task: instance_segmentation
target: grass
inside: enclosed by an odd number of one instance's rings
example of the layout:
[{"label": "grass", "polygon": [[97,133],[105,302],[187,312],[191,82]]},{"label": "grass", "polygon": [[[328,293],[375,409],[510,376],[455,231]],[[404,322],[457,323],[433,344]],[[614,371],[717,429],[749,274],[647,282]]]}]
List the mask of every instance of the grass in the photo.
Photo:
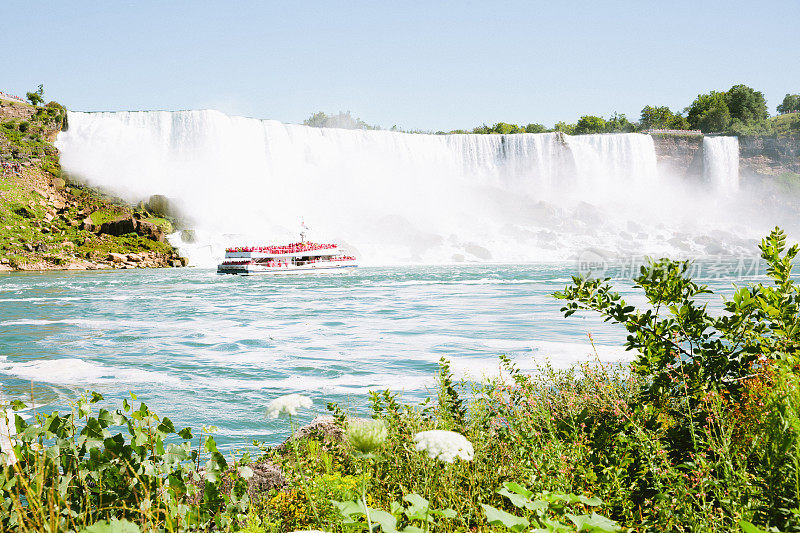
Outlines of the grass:
[{"label": "grass", "polygon": [[778,115],[768,119],[772,133],[779,136],[786,136],[791,135],[800,136],[800,113],[786,113],[788,114]]}]

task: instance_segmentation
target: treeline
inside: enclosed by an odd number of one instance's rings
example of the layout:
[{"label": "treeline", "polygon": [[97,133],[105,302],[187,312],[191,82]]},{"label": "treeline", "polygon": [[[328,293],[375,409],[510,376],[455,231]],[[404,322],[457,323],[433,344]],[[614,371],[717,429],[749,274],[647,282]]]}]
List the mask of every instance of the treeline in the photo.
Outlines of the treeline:
[{"label": "treeline", "polygon": [[[574,124],[559,122],[550,128],[534,123],[524,126],[500,122],[490,126],[484,124],[469,130],[457,130],[436,133],[463,133],[492,134],[562,132],[569,134],[620,133],[657,129],[680,130],[699,130],[705,133],[723,133],[737,135],[767,135],[787,132],[777,129],[770,116],[763,93],[740,83],[726,91],[701,94],[688,106],[682,110],[674,111],[666,106],[648,105],[642,108],[638,122],[632,122],[623,114],[614,113],[609,119],[594,115],[584,115]],[[776,110],[780,115],[800,112],[800,94],[787,94]],[[792,123],[792,132],[800,134],[800,118]]]},{"label": "treeline", "polygon": [[[608,119],[595,115],[584,115],[575,123],[557,122],[551,129],[539,123],[523,125],[501,122],[490,125],[485,124],[468,130],[435,131],[405,130],[395,125],[389,130],[409,133],[448,134],[507,134],[561,132],[572,135],[584,134],[637,132],[655,129],[680,130],[699,130],[705,133],[721,133],[735,135],[800,135],[800,115],[791,121],[779,121],[771,119],[763,93],[745,85],[733,85],[728,91],[713,91],[700,95],[688,106],[681,110],[672,111],[668,106],[647,105],[641,111],[638,121],[631,121],[623,114],[613,113]],[[330,116],[322,112],[316,113],[303,122],[307,126],[378,130],[382,127],[367,124],[359,118],[351,116],[350,111]],[[788,94],[776,108],[779,115],[800,112],[800,94]]]}]

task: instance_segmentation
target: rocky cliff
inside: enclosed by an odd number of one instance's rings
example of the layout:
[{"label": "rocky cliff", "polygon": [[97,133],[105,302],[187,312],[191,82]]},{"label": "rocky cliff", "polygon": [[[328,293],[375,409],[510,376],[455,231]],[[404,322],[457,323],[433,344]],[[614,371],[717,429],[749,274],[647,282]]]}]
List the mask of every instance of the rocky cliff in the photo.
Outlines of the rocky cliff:
[{"label": "rocky cliff", "polygon": [[184,266],[186,262],[165,239],[165,233],[171,230],[170,220],[150,212],[143,206],[130,206],[97,190],[64,179],[60,169],[58,150],[51,144],[56,135],[66,123],[66,110],[54,102],[38,107],[7,100],[0,100],[0,270],[98,269]]},{"label": "rocky cliff", "polygon": [[[766,177],[800,173],[800,138],[791,136],[773,137],[755,136],[739,137],[740,159],[740,175],[747,177]],[[691,179],[703,179],[704,169],[703,135],[654,134],[653,138],[660,170],[666,174]]]}]

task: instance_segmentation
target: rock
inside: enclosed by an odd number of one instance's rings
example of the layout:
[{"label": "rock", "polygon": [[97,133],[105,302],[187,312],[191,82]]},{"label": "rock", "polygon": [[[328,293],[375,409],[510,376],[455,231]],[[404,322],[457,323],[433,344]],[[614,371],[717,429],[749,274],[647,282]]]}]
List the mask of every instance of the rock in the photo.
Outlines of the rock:
[{"label": "rock", "polygon": [[27,243],[24,244],[24,249],[29,252],[33,252],[34,250],[33,246],[31,244]]},{"label": "rock", "polygon": [[330,415],[316,416],[309,424],[300,428],[291,437],[275,448],[282,451],[292,439],[307,438],[323,441],[341,442],[344,437],[344,431],[339,425],[334,417]]},{"label": "rock", "polygon": [[34,214],[30,211],[30,209],[24,206],[21,206],[17,208],[12,211],[17,214],[19,216],[26,218],[33,218]]},{"label": "rock", "polygon": [[91,218],[92,217],[87,216],[87,217],[83,219],[81,225],[82,229],[89,231],[93,231],[94,227],[94,224]]},{"label": "rock", "polygon": [[34,247],[35,251],[40,253],[45,252],[50,248],[45,244],[43,243],[39,243]]},{"label": "rock", "polygon": [[183,265],[179,258],[174,260],[173,259],[170,263],[171,266],[176,268],[178,267],[182,267]]},{"label": "rock", "polygon": [[188,266],[189,262],[188,258],[184,257],[179,257],[179,261],[181,262],[181,266],[185,267]]},{"label": "rock", "polygon": [[113,262],[111,263],[119,264],[124,263],[126,259],[126,256],[122,254],[113,253],[109,253],[107,257],[107,260]]},{"label": "rock", "polygon": [[165,196],[156,194],[151,196],[144,204],[145,209],[152,214],[162,217],[177,217],[178,213],[172,201]]},{"label": "rock", "polygon": [[163,242],[165,237],[164,232],[159,226],[153,223],[142,220],[138,221],[136,232],[140,235],[144,236],[152,240],[156,241]]},{"label": "rock", "polygon": [[196,243],[196,235],[195,230],[191,229],[186,229],[181,232],[181,241],[188,244]]},{"label": "rock", "polygon": [[56,197],[52,199],[51,203],[56,210],[62,210],[66,207],[66,203],[61,199],[57,197]]},{"label": "rock", "polygon": [[130,262],[134,263],[138,263],[142,261],[142,257],[140,255],[131,253],[133,254],[127,254],[127,260]]},{"label": "rock", "polygon": [[5,265],[9,264],[9,259],[5,258],[1,258],[3,259],[0,259],[0,264],[4,264]]},{"label": "rock", "polygon": [[53,178],[51,181],[52,186],[56,189],[63,189],[66,185],[66,181],[60,178]]},{"label": "rock", "polygon": [[131,233],[136,233],[137,225],[137,221],[130,217],[128,217],[102,223],[98,232],[115,236],[119,236]]},{"label": "rock", "polygon": [[82,224],[82,221],[78,220],[72,220],[68,222],[70,226],[74,227],[78,226]]},{"label": "rock", "polygon": [[61,244],[61,246],[68,249],[72,249],[76,248],[76,244],[71,241],[63,241]]}]

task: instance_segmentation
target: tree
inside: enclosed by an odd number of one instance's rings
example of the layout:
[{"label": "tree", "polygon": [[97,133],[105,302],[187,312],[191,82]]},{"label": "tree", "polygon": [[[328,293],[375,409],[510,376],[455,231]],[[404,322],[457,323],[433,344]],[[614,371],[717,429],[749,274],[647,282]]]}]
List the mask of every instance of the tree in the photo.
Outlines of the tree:
[{"label": "tree", "polygon": [[501,122],[494,125],[491,129],[491,132],[497,134],[509,134],[525,132],[518,125]]},{"label": "tree", "polygon": [[583,134],[602,133],[606,131],[607,125],[606,121],[602,117],[587,115],[580,117],[574,129],[574,134]]},{"label": "tree", "polygon": [[610,133],[617,132],[630,132],[634,131],[635,127],[627,118],[625,114],[617,114],[616,111],[606,123],[605,131]]},{"label": "tree", "polygon": [[669,123],[673,116],[673,114],[669,107],[663,106],[651,106],[647,105],[641,110],[640,121],[640,125],[642,129],[669,129]]},{"label": "tree", "polygon": [[553,131],[560,132],[570,135],[575,134],[576,125],[567,123],[560,121],[555,124]]},{"label": "tree", "polygon": [[728,105],[727,93],[721,92],[711,91],[711,93],[699,95],[688,109],[688,120],[691,126],[701,130],[705,133],[710,132],[719,132],[724,130],[728,125],[731,119],[731,115]]},{"label": "tree", "polygon": [[530,123],[525,126],[525,133],[542,133],[547,132],[547,128],[541,124],[535,123]]},{"label": "tree", "polygon": [[38,89],[34,92],[27,92],[26,95],[27,100],[34,106],[38,106],[44,102],[43,96],[44,92],[43,88],[43,84],[39,84]]},{"label": "tree", "polygon": [[748,125],[755,122],[759,122],[767,119],[769,115],[765,99],[762,93],[742,84],[734,85],[727,93],[727,103],[731,118],[740,120],[743,124]]},{"label": "tree", "polygon": [[690,128],[689,122],[679,113],[673,113],[667,106],[646,106],[641,110],[640,123],[641,129],[669,129],[684,130]]},{"label": "tree", "polygon": [[777,106],[777,110],[780,114],[796,112],[800,112],[800,94],[786,94],[784,99],[782,103]]}]

